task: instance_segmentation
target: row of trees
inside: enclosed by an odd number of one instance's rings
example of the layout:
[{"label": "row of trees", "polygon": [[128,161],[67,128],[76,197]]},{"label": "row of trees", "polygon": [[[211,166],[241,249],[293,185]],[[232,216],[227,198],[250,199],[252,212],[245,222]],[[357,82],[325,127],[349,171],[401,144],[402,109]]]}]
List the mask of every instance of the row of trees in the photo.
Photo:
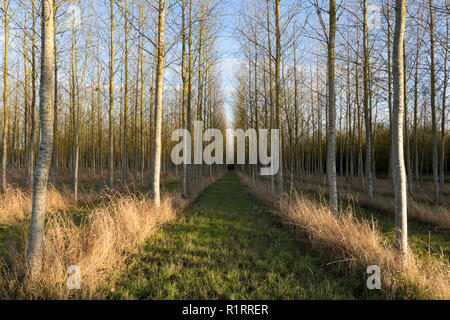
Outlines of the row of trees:
[{"label": "row of trees", "polygon": [[[395,5],[387,0],[374,9],[367,1],[353,1],[344,3],[337,9],[339,17],[335,47],[336,135],[337,172],[352,179],[358,177],[361,185],[365,185],[369,195],[373,195],[373,186],[377,176],[392,176],[392,163],[390,158],[392,113],[393,108],[392,65]],[[330,32],[327,22],[328,12],[326,1],[311,1],[309,5],[290,2],[281,7],[281,73],[280,80],[282,96],[281,102],[283,129],[283,147],[284,170],[292,174],[325,176],[329,115],[327,107],[330,100],[330,86],[326,62]],[[436,4],[428,1],[412,1],[408,6],[404,58],[405,138],[405,151],[409,191],[414,193],[414,188],[431,175],[435,186],[435,196],[439,196],[439,186],[444,186],[447,167],[448,151],[446,147],[447,113],[446,104],[448,77],[448,2]],[[275,117],[271,117],[276,104],[274,87],[276,55],[273,1],[253,1],[243,10],[238,33],[241,45],[241,71],[237,75],[240,85],[235,97],[236,125],[251,127],[274,127]]]},{"label": "row of trees", "polygon": [[[80,165],[103,175],[105,170],[109,187],[114,188],[118,167],[120,179],[126,183],[132,170],[133,181],[143,183],[147,175],[156,205],[160,200],[160,171],[170,165],[171,131],[175,128],[192,128],[193,119],[204,121],[206,127],[225,129],[218,54],[216,47],[221,26],[218,17],[222,3],[210,0],[144,1],[111,0],[103,3],[58,2],[54,0],[23,0],[11,3],[5,0],[3,4],[4,40],[1,188],[6,188],[8,170],[23,168],[29,181],[34,177],[34,197],[29,251],[28,255],[34,270],[39,270],[45,208],[45,193],[49,169],[54,183],[61,166],[72,170],[74,196],[78,194],[78,173]],[[439,187],[445,183],[446,157],[445,147],[448,46],[448,2],[436,4],[431,0],[412,0],[407,11],[403,0],[385,1],[374,16],[366,0],[346,2],[337,7],[334,1],[311,0],[308,4],[295,1],[266,0],[245,2],[235,31],[241,47],[240,63],[235,94],[234,125],[241,128],[280,128],[282,133],[280,160],[281,170],[271,180],[272,190],[283,193],[284,175],[327,174],[331,197],[331,210],[338,214],[336,166],[350,178],[358,176],[372,198],[376,173],[387,173],[394,177],[398,214],[398,247],[406,253],[406,185],[412,190],[427,173],[432,173],[436,198],[440,195]],[[197,179],[205,172],[204,167],[182,165],[182,193],[188,197],[193,174]],[[406,180],[402,164],[403,150],[406,150]],[[36,116],[39,93],[39,124]]]},{"label": "row of trees", "polygon": [[[160,204],[160,173],[171,165],[170,152],[175,142],[171,142],[171,131],[176,128],[192,128],[192,119],[203,120],[206,127],[225,128],[218,54],[215,49],[220,24],[218,18],[219,2],[206,0],[158,1],[154,2],[144,1],[111,0],[103,3],[88,3],[76,1],[37,0],[3,1],[4,41],[2,144],[1,189],[7,189],[7,176],[15,171],[24,172],[28,181],[33,181],[33,205],[28,257],[32,273],[40,271],[45,212],[46,187],[49,176],[55,185],[59,171],[67,169],[72,172],[73,195],[78,198],[79,166],[104,177],[111,189],[117,181],[139,183],[149,185],[156,205]],[[188,196],[190,192],[191,171],[195,169],[197,179],[207,171],[183,166],[183,194]]]},{"label": "row of trees", "polygon": [[[332,212],[338,214],[336,172],[352,180],[357,177],[360,184],[365,186],[369,197],[373,197],[377,174],[392,177],[397,203],[398,248],[406,254],[406,186],[412,193],[431,173],[436,199],[440,196],[440,187],[445,184],[448,154],[446,150],[447,111],[446,106],[448,75],[448,28],[449,2],[434,2],[430,0],[409,1],[407,8],[404,1],[384,0],[377,6],[370,6],[367,0],[346,1],[337,6],[335,1],[284,2],[267,0],[246,2],[240,16],[240,24],[236,31],[240,39],[241,55],[241,67],[237,75],[239,85],[235,95],[235,126],[247,128],[263,127],[280,129],[282,133],[282,170],[292,177],[307,175],[326,176],[330,187],[330,204]],[[277,189],[272,178],[272,189],[282,190],[282,176],[280,172]]]},{"label": "row of trees", "polygon": [[[151,171],[154,156],[153,143],[155,111],[153,104],[157,95],[158,81],[158,56],[165,58],[165,50],[159,53],[157,20],[159,9],[144,1],[132,4],[127,1],[110,1],[106,4],[71,2],[55,3],[54,95],[54,140],[51,175],[52,182],[56,183],[58,169],[70,169],[73,173],[74,191],[77,195],[78,168],[89,169],[103,177],[107,174],[107,182],[111,188],[115,180],[114,173],[124,182],[131,178],[136,182],[144,182],[145,173]],[[222,98],[218,68],[218,55],[214,48],[220,26],[217,19],[218,3],[210,1],[177,1],[170,5],[170,18],[168,57],[162,65],[169,68],[168,85],[161,95],[165,96],[166,112],[162,113],[162,137],[170,142],[170,130],[181,125],[183,113],[179,106],[185,85],[192,117],[221,121],[223,126]],[[39,36],[38,9],[39,3],[24,0],[13,3],[9,11],[22,13],[12,20],[12,30],[4,33],[12,38],[11,43],[5,42],[5,72],[8,64],[14,67],[4,74],[6,84],[11,83],[12,92],[5,91],[2,143],[4,144],[2,186],[6,188],[6,165],[12,170],[25,168],[27,180],[32,181],[37,151],[40,126],[37,121],[36,103],[39,83],[38,56]],[[170,166],[170,143],[165,143],[162,150],[163,168]],[[5,2],[5,27],[8,28],[8,2]],[[181,64],[185,64],[184,74],[181,75]]]}]

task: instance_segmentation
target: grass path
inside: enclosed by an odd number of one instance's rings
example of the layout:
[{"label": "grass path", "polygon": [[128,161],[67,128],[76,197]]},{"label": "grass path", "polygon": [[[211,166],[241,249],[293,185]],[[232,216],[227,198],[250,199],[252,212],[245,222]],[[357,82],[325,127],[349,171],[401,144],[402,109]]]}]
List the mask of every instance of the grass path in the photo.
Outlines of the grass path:
[{"label": "grass path", "polygon": [[357,279],[338,271],[338,264],[326,265],[331,261],[313,253],[305,242],[294,240],[292,233],[277,224],[276,218],[261,204],[247,193],[233,172],[229,172],[219,181],[207,189],[190,208],[181,214],[177,221],[166,226],[150,238],[142,251],[131,258],[128,265],[113,288],[106,285],[100,294],[105,298],[118,299],[327,299],[350,299],[367,297],[370,293],[364,289],[366,280]]}]

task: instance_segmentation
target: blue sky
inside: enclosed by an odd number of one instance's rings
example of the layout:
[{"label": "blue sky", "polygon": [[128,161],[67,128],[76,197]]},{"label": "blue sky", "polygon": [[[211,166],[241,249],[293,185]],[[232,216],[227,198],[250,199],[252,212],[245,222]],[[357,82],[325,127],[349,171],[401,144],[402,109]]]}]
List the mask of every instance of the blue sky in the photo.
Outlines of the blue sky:
[{"label": "blue sky", "polygon": [[218,45],[218,49],[222,56],[221,64],[222,82],[222,87],[226,98],[225,105],[225,111],[229,125],[232,120],[232,109],[231,105],[232,99],[232,90],[235,86],[234,75],[238,53],[239,45],[233,34],[233,29],[236,24],[237,13],[242,5],[242,1],[238,0],[225,0],[223,5],[224,9],[223,23],[224,29],[217,44]]}]

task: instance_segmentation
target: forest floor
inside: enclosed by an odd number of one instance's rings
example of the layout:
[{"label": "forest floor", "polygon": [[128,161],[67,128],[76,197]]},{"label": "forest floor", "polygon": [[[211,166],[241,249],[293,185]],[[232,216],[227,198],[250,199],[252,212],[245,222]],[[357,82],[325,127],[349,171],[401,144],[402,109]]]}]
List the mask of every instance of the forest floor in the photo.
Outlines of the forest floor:
[{"label": "forest floor", "polygon": [[125,270],[121,270],[100,291],[100,296],[109,299],[350,299],[379,298],[379,293],[366,289],[365,279],[361,277],[354,277],[336,264],[331,264],[328,258],[313,250],[306,239],[299,238],[280,224],[267,207],[247,193],[233,172],[228,172],[225,176],[207,189],[194,204],[181,213],[176,221],[167,225],[151,236],[142,250],[131,258]]}]

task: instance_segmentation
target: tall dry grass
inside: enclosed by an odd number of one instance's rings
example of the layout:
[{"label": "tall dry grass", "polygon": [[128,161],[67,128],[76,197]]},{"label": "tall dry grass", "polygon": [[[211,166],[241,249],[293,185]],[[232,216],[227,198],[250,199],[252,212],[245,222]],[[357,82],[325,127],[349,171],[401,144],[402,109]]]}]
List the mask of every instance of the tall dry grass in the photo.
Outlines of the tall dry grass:
[{"label": "tall dry grass", "polygon": [[450,299],[450,270],[448,265],[439,261],[422,262],[414,254],[410,253],[405,264],[401,263],[395,250],[378,229],[375,223],[367,220],[359,220],[354,217],[350,208],[336,218],[325,205],[307,199],[298,195],[278,197],[272,194],[266,185],[256,185],[247,177],[239,172],[239,178],[251,193],[269,205],[273,206],[282,223],[291,227],[296,231],[307,237],[312,246],[322,251],[336,260],[347,264],[351,270],[356,270],[364,272],[369,265],[378,265],[382,272],[382,290],[387,299],[408,298]]},{"label": "tall dry grass", "polygon": [[[8,224],[17,222],[29,217],[31,213],[32,203],[32,191],[24,191],[19,188],[14,188],[9,185],[7,189],[4,193],[0,193],[0,224]],[[60,191],[50,186],[47,193],[47,212],[52,213],[62,210],[67,210],[74,202],[73,198],[67,190],[66,188]]]},{"label": "tall dry grass", "polygon": [[[408,218],[435,226],[438,229],[446,231],[450,231],[450,211],[447,207],[435,205],[432,206],[425,203],[420,203],[409,197],[408,202]],[[373,209],[386,214],[395,215],[395,203],[393,199],[389,198],[376,196],[372,199],[363,193],[355,193],[348,191],[344,191],[339,193],[341,199],[349,203],[358,205],[364,208]],[[324,197],[329,195],[329,191],[321,186],[313,185],[306,185],[295,181],[295,187],[300,191],[316,193]]]},{"label": "tall dry grass", "polygon": [[[429,183],[417,185],[413,182],[412,189],[412,193],[409,194],[409,198],[421,203],[435,205],[443,207],[448,207],[450,204],[450,186],[448,185],[441,187],[441,196],[439,200],[436,200],[434,193],[434,188],[432,183]],[[337,177],[337,182],[339,189],[351,191],[353,193],[362,193],[367,192],[364,184],[361,184],[358,178],[350,179],[346,177]],[[394,192],[392,183],[390,179],[376,179],[374,187],[374,193],[379,196],[392,197]],[[326,186],[326,176],[321,177],[313,176],[296,176],[295,180],[308,184]],[[431,176],[430,180],[432,180]]]},{"label": "tall dry grass", "polygon": [[[175,219],[177,211],[186,207],[208,186],[221,176],[205,179],[198,185],[194,186],[190,199],[184,199],[176,192],[169,195],[164,195],[160,207],[155,207],[152,201],[144,195],[111,195],[107,203],[93,210],[80,224],[76,224],[71,216],[71,212],[66,210],[50,215],[46,224],[44,240],[43,264],[42,271],[39,277],[31,280],[27,276],[27,270],[25,249],[27,245],[29,222],[20,224],[16,232],[20,233],[15,239],[7,242],[3,260],[0,264],[0,298],[7,299],[94,299],[102,297],[97,295],[98,289],[112,274],[115,270],[119,270],[125,265],[128,258],[139,250],[146,239],[161,226]],[[68,277],[67,268],[72,265],[80,267],[82,279],[82,290],[69,290],[65,284]],[[51,201],[52,194],[47,198]]]}]

